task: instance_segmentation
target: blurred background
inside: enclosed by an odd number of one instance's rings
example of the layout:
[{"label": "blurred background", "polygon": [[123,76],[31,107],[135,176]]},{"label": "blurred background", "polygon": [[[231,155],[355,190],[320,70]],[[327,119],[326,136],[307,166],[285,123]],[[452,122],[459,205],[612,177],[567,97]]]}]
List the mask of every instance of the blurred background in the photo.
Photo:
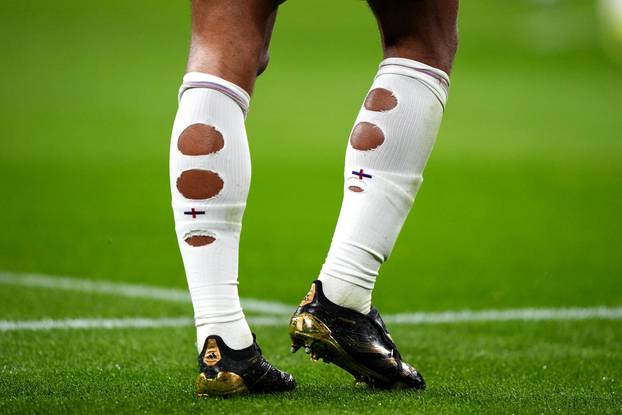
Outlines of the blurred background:
[{"label": "blurred background", "polygon": [[[620,213],[622,209],[622,81],[619,1],[562,0],[462,1],[459,26],[461,38],[443,127],[425,174],[426,180],[391,259],[381,271],[374,300],[386,312],[447,309],[618,305],[622,303]],[[185,279],[174,236],[168,181],[168,149],[178,87],[183,75],[189,35],[189,8],[185,1],[60,1],[4,0],[0,5],[0,132],[2,139],[0,154],[0,270],[51,274],[184,288]],[[324,260],[340,207],[344,153],[350,129],[382,56],[374,21],[363,1],[291,0],[281,7],[272,43],[270,67],[258,80],[248,122],[254,176],[241,241],[240,290],[243,296],[295,303],[302,296]],[[72,315],[62,296],[50,296],[38,316],[32,313],[41,299],[15,287],[1,286],[2,318]],[[102,307],[96,315],[115,314]]]},{"label": "blurred background", "polygon": [[[289,0],[280,9],[272,42],[270,67],[258,80],[247,123],[254,173],[241,242],[240,293],[244,297],[281,302],[271,328],[251,321],[268,359],[296,376],[300,386],[294,394],[215,401],[194,399],[195,342],[183,268],[174,233],[169,191],[168,146],[191,32],[188,0],[81,1],[1,0],[0,13],[0,413],[189,413],[368,413],[381,408],[390,413],[617,413],[620,409],[622,285],[622,0],[463,0],[459,19],[460,44],[443,125],[412,213],[387,264],[381,270],[372,301],[385,315],[423,311],[553,308],[553,321],[498,321],[439,324],[389,324],[403,356],[425,374],[429,388],[424,394],[382,393],[351,387],[351,377],[333,365],[311,365],[299,355],[290,355],[285,323],[290,309],[305,294],[325,259],[342,199],[344,156],[348,135],[381,59],[378,33],[364,0]],[[141,297],[109,295],[121,286],[93,281],[147,285]],[[135,318],[153,325],[150,329],[97,330],[111,320],[132,326]],[[566,320],[562,317],[593,316],[601,311],[601,319]],[[82,330],[49,330],[73,322]],[[586,313],[560,310],[567,307],[589,307]],[[248,307],[247,314],[256,319],[261,307]],[[44,275],[33,279],[23,273]]]}]

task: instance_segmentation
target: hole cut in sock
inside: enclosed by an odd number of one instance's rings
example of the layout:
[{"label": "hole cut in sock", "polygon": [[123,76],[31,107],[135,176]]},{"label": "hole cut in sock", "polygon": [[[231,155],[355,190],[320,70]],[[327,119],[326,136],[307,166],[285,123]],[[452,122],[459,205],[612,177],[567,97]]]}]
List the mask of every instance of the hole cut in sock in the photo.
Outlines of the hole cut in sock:
[{"label": "hole cut in sock", "polygon": [[189,245],[195,247],[199,247],[209,245],[213,243],[216,239],[215,237],[204,231],[192,231],[184,236],[184,241]]},{"label": "hole cut in sock", "polygon": [[181,134],[178,140],[177,147],[182,154],[190,156],[196,156],[213,154],[221,150],[224,146],[224,139],[221,133],[213,126],[205,124],[198,123],[188,126]]},{"label": "hole cut in sock", "polygon": [[392,92],[384,88],[375,88],[369,92],[365,100],[364,106],[366,110],[377,112],[384,112],[389,111],[396,107],[398,103],[397,99]]},{"label": "hole cut in sock", "polygon": [[383,131],[375,124],[367,122],[360,122],[353,129],[350,139],[350,143],[353,148],[357,150],[366,151],[372,150],[380,146],[384,143],[385,137]]},{"label": "hole cut in sock", "polygon": [[176,184],[177,188],[182,195],[188,199],[199,200],[209,199],[219,194],[225,184],[217,173],[209,170],[191,169],[182,172],[178,178]]}]

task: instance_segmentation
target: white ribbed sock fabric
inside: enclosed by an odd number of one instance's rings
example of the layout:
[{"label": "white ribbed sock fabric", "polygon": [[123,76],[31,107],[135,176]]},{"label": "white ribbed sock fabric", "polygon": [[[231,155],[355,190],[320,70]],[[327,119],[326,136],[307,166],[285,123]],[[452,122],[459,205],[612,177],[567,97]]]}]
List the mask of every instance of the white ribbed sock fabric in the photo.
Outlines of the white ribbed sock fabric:
[{"label": "white ribbed sock fabric", "polygon": [[439,129],[449,86],[449,76],[440,70],[416,61],[400,58],[390,58],[383,61],[362,107],[351,134],[346,154],[344,196],[340,215],[328,255],[319,277],[323,284],[325,295],[332,301],[342,306],[364,313],[370,312],[371,294],[380,266],[389,256],[404,222],[411,208],[422,179],[422,174]]},{"label": "white ribbed sock fabric", "polygon": [[187,73],[184,78],[179,97],[179,107],[173,128],[170,152],[170,174],[172,201],[177,237],[184,264],[195,316],[197,331],[197,347],[200,352],[208,335],[220,335],[229,347],[238,349],[250,346],[254,340],[243,313],[238,296],[238,251],[241,223],[250,184],[251,164],[244,122],[250,99],[249,95],[241,88],[221,78],[201,73]]}]

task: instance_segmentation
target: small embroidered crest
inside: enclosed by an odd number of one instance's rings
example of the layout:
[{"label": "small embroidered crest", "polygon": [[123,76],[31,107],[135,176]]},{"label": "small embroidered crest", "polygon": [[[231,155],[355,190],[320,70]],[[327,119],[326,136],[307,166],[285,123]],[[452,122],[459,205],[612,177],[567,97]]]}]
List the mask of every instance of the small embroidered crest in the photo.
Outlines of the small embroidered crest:
[{"label": "small embroidered crest", "polygon": [[358,172],[356,171],[352,171],[352,174],[356,176],[358,176],[359,180],[361,180],[364,178],[371,178],[373,177],[369,174],[363,172],[365,171],[362,169],[361,168]]},{"label": "small embroidered crest", "polygon": [[197,216],[198,215],[203,215],[207,212],[203,211],[198,211],[194,209],[196,208],[193,208],[189,211],[184,211],[184,215],[191,215],[194,220]]}]

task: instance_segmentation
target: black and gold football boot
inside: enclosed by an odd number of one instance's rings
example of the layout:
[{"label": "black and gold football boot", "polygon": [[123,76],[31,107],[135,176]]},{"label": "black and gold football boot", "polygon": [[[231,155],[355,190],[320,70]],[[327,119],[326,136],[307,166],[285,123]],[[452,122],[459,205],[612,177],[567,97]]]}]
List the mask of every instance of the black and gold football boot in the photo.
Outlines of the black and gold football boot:
[{"label": "black and gold football boot", "polygon": [[225,396],[249,393],[273,393],[293,390],[297,386],[293,376],[274,367],[262,357],[262,353],[253,334],[253,344],[246,348],[237,350],[229,348],[219,336],[209,336],[205,341],[203,349],[198,358],[200,372],[196,381],[196,396]]},{"label": "black and gold football boot", "polygon": [[303,347],[306,353],[310,353],[313,360],[321,358],[326,362],[335,364],[353,375],[357,383],[363,382],[373,387],[384,389],[404,388],[421,390],[425,389],[424,379],[414,367],[403,361],[377,310],[373,306],[367,315],[337,305],[328,300],[323,293],[321,281],[314,281],[310,290],[293,315],[289,325],[289,333],[292,340],[292,353]]}]

